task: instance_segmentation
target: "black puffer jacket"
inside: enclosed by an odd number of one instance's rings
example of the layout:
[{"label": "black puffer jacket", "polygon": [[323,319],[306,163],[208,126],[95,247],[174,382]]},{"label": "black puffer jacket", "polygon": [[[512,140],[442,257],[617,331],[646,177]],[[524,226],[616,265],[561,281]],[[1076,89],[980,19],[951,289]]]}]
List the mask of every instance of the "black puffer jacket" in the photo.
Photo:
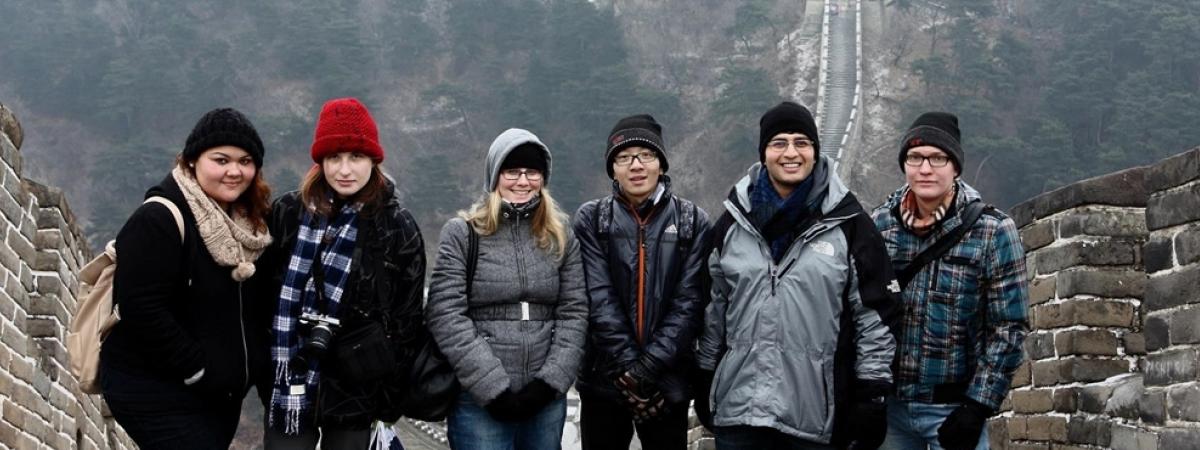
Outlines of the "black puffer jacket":
[{"label": "black puffer jacket", "polygon": [[[691,244],[681,251],[679,238],[681,201],[670,193],[670,180],[663,175],[664,194],[652,205],[645,205],[636,213],[618,194],[590,201],[581,206],[573,218],[573,226],[581,246],[590,300],[589,329],[582,372],[576,387],[583,393],[621,399],[614,385],[615,378],[639,359],[648,364],[659,380],[658,385],[666,399],[675,404],[691,399],[686,376],[693,360],[693,343],[701,325],[703,308],[700,274],[705,260],[703,252],[710,228],[709,216],[696,206]],[[612,221],[608,229],[607,248],[601,248],[597,227],[602,227],[597,218],[601,202],[612,202]],[[639,315],[639,248],[643,245],[644,290]],[[637,329],[641,321],[641,338]]]},{"label": "black puffer jacket", "polygon": [[202,390],[213,399],[241,400],[252,381],[268,373],[266,334],[251,325],[261,322],[266,316],[265,302],[256,296],[262,275],[240,283],[231,278],[232,268],[218,266],[201,240],[193,214],[174,179],[169,174],[159,185],[148,190],[145,197],[160,196],[172,201],[182,213],[185,234],[182,246],[174,218],[166,206],[156,203],[142,204],[131,216],[118,234],[116,247],[118,263],[114,278],[113,295],[122,317],[102,346],[102,366],[136,375],[176,381],[183,387],[183,381],[204,368],[205,374],[193,388]]},{"label": "black puffer jacket", "polygon": [[[337,339],[376,320],[383,324],[397,362],[396,374],[406,374],[428,335],[423,324],[422,310],[426,260],[422,236],[415,220],[394,195],[394,185],[389,181],[381,206],[363,208],[359,219],[357,240],[349,275],[339,309],[340,328],[335,331],[332,354],[337,351]],[[316,407],[318,424],[368,424],[375,419],[395,419],[400,413],[397,409],[399,391],[409,383],[402,376],[388,377],[386,382],[362,384],[340,381],[336,368],[327,357],[323,364],[319,399]],[[299,191],[292,191],[275,200],[269,224],[274,241],[261,265],[270,268],[271,280],[269,295],[276,309],[291,253],[296,244],[302,213]],[[261,388],[270,388],[271,378],[260,379]],[[271,325],[269,320],[261,325],[269,330]]]}]

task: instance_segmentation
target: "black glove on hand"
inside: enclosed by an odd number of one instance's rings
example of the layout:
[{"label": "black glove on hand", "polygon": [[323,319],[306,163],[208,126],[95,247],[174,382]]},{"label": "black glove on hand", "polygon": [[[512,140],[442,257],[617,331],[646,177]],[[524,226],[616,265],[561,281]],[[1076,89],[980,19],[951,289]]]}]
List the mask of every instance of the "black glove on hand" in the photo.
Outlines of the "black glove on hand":
[{"label": "black glove on hand", "polygon": [[888,424],[887,425],[886,395],[891,389],[891,384],[886,382],[869,380],[858,380],[855,384],[854,402],[849,420],[855,437],[850,446],[850,450],[875,450],[882,444],[886,437]]},{"label": "black glove on hand", "polygon": [[963,404],[950,413],[938,429],[938,441],[947,450],[973,450],[977,445],[987,420],[993,413],[992,409],[973,400],[967,399]]},{"label": "black glove on hand", "polygon": [[485,406],[488,413],[495,419],[502,422],[515,422],[523,419],[524,413],[522,410],[518,394],[510,389],[503,392],[497,397]]},{"label": "black glove on hand", "polygon": [[532,417],[542,410],[547,405],[557,397],[558,392],[540,379],[533,379],[530,383],[526,384],[516,395],[521,409],[525,418]]},{"label": "black glove on hand", "polygon": [[714,431],[713,418],[713,414],[709,406],[711,388],[715,374],[713,371],[709,371],[695,367],[692,374],[692,388],[695,394],[695,399],[694,408],[698,418],[702,425],[710,431]]},{"label": "black glove on hand", "polygon": [[618,389],[625,398],[627,406],[633,415],[635,422],[640,423],[648,421],[665,412],[665,400],[656,384],[645,379],[640,379],[629,372],[624,372],[615,382]]}]

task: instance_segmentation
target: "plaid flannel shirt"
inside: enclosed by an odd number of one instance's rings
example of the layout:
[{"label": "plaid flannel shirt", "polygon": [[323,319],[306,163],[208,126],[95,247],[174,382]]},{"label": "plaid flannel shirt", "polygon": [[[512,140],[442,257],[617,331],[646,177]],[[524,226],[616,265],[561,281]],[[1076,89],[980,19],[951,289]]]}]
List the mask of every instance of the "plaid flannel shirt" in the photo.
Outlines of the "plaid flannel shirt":
[{"label": "plaid flannel shirt", "polygon": [[[903,316],[896,334],[898,344],[894,369],[896,395],[900,400],[933,403],[945,402],[943,394],[935,400],[935,391],[960,393],[984,405],[997,410],[1009,389],[1013,375],[1023,358],[1022,343],[1028,330],[1028,286],[1024,251],[1014,221],[997,210],[995,215],[983,214],[960,242],[939,259],[931,262],[915,275],[903,292]],[[979,193],[962,181],[958,181],[958,193],[953,208],[946,219],[925,238],[918,237],[903,226],[896,210],[908,187],[901,188],[871,214],[883,237],[894,267],[899,271],[924,250],[961,223],[962,205],[980,198]]]}]

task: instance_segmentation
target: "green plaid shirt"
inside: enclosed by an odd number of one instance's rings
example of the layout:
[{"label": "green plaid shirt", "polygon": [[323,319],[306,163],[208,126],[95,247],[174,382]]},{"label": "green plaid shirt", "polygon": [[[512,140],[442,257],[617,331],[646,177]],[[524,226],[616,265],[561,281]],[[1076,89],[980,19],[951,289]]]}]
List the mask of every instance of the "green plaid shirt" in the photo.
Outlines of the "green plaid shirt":
[{"label": "green plaid shirt", "polygon": [[[1028,287],[1024,252],[1015,223],[1001,212],[981,216],[962,240],[939,259],[931,262],[918,272],[903,292],[903,316],[896,336],[898,344],[893,372],[899,400],[935,403],[934,393],[940,384],[944,390],[961,393],[982,404],[998,409],[1010,386],[1013,374],[1023,360],[1022,343],[1028,330]],[[873,211],[872,218],[883,237],[893,265],[899,272],[924,249],[961,224],[962,205],[979,198],[979,193],[962,181],[958,181],[958,193],[951,212],[927,237],[920,238],[904,227],[898,217],[898,205],[908,189],[907,185],[893,193],[885,203]]]}]

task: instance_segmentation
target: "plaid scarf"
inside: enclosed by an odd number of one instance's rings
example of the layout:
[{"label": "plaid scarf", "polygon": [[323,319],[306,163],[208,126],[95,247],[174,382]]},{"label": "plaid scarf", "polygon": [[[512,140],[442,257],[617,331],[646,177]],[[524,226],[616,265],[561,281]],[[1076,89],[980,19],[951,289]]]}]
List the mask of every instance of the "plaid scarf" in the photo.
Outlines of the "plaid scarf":
[{"label": "plaid scarf", "polygon": [[750,197],[751,203],[750,220],[760,231],[768,242],[774,262],[779,262],[795,237],[795,226],[803,215],[807,214],[810,205],[804,205],[814,184],[815,172],[802,181],[785,199],[781,197],[772,185],[767,168],[762,167],[755,183],[751,188]]},{"label": "plaid scarf", "polygon": [[[311,412],[315,396],[308,394],[316,392],[320,377],[319,361],[311,361],[305,373],[293,373],[290,363],[302,346],[305,337],[297,331],[298,320],[302,313],[324,314],[331,317],[338,317],[338,308],[349,272],[356,240],[359,204],[348,204],[339,211],[332,223],[325,216],[315,216],[307,208],[302,218],[296,244],[292,251],[272,326],[273,344],[271,349],[274,377],[268,424],[290,435],[300,434],[302,423],[309,422],[301,418]],[[324,278],[324,295],[326,302],[322,311],[316,303],[317,295],[311,268],[322,241],[329,234],[327,249],[320,255]]]}]

